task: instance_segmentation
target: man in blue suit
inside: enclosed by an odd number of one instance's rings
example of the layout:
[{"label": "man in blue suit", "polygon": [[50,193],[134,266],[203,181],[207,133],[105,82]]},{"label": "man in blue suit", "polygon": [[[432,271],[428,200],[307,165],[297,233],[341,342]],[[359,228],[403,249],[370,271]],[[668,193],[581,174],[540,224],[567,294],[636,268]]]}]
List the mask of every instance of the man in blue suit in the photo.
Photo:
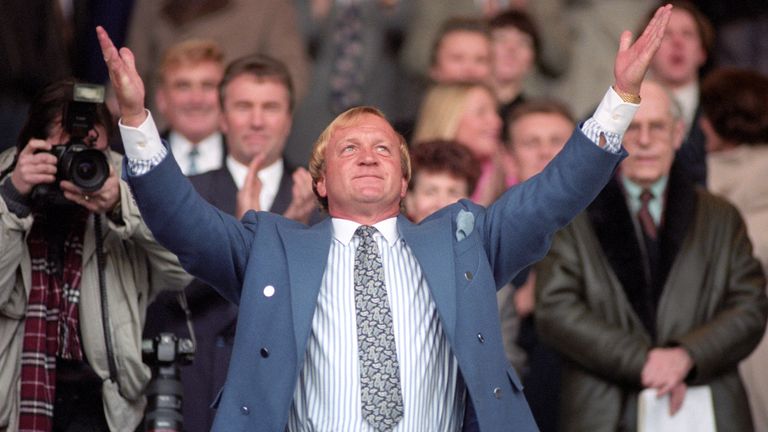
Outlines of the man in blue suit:
[{"label": "man in blue suit", "polygon": [[126,147],[128,178],[146,222],[159,242],[178,255],[187,270],[209,283],[240,307],[233,358],[220,399],[214,430],[257,431],[454,431],[462,429],[532,431],[536,429],[516,374],[505,359],[500,334],[495,292],[521,269],[546,254],[552,234],[588,205],[610,178],[624,153],[620,147],[621,137],[638,106],[640,84],[652,56],[660,43],[672,8],[664,6],[633,45],[628,31],[622,36],[614,70],[616,80],[593,117],[575,131],[565,148],[540,175],[508,191],[487,209],[463,200],[414,225],[400,214],[400,202],[406,192],[411,169],[406,144],[376,108],[360,107],[342,113],[317,140],[310,165],[315,193],[332,218],[311,227],[265,212],[249,212],[240,221],[215,209],[198,196],[163,146],[144,103],[143,85],[136,71],[131,52],[124,48],[118,52],[102,29],[97,30],[122,113],[121,130]]}]

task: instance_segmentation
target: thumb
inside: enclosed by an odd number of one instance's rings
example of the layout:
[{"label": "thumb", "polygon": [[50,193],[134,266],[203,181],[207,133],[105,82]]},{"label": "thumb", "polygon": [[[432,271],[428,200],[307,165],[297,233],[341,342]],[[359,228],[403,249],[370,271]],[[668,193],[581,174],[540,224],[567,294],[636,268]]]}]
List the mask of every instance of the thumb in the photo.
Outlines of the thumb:
[{"label": "thumb", "polygon": [[633,36],[631,31],[626,30],[621,34],[620,39],[619,52],[627,51],[630,47],[632,42]]},{"label": "thumb", "polygon": [[124,61],[127,66],[132,70],[136,70],[135,61],[135,57],[131,50],[126,47],[122,47],[119,51],[120,56]]}]

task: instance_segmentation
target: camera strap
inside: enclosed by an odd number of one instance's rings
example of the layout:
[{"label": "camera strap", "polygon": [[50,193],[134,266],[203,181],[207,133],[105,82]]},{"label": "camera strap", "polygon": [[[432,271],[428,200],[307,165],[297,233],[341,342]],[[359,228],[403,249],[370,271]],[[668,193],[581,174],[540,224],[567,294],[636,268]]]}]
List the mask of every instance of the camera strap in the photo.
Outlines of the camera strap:
[{"label": "camera strap", "polygon": [[108,311],[107,289],[105,281],[105,259],[102,232],[102,220],[100,214],[94,212],[94,229],[96,240],[96,257],[97,261],[99,285],[101,296],[102,323],[103,327],[110,379],[112,382],[117,384],[119,389],[119,383],[117,379],[117,368],[114,353],[110,321]]}]

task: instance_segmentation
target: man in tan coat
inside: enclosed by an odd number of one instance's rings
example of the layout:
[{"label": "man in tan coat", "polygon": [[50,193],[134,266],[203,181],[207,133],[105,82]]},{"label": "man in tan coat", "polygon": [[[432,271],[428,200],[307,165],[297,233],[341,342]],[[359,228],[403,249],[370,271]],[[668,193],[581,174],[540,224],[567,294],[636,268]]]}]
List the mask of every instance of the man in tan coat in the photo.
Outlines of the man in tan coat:
[{"label": "man in tan coat", "polygon": [[564,356],[561,426],[572,431],[600,431],[635,430],[637,426],[637,394],[644,388],[655,388],[659,395],[670,394],[670,412],[676,412],[683,403],[688,385],[710,385],[718,430],[752,431],[749,407],[737,366],[755,347],[763,333],[768,315],[768,302],[764,292],[765,280],[760,264],[755,258],[742,219],[734,206],[692,185],[673,165],[674,155],[684,135],[679,111],[666,90],[655,82],[645,82],[640,93],[643,101],[622,142],[630,155],[620,166],[620,173],[571,225],[556,235],[551,252],[537,269],[536,321],[541,337]]}]

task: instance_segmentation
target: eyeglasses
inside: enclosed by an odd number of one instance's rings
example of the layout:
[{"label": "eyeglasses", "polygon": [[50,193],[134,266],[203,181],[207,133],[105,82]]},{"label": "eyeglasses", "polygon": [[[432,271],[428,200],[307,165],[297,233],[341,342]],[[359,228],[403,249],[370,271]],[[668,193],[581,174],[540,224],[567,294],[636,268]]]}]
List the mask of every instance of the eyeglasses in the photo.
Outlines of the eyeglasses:
[{"label": "eyeglasses", "polygon": [[644,130],[646,131],[651,140],[658,140],[671,138],[672,124],[671,122],[663,121],[649,121],[651,122],[639,123],[632,123],[626,131],[624,135],[624,141],[629,142],[635,142],[639,140]]}]

